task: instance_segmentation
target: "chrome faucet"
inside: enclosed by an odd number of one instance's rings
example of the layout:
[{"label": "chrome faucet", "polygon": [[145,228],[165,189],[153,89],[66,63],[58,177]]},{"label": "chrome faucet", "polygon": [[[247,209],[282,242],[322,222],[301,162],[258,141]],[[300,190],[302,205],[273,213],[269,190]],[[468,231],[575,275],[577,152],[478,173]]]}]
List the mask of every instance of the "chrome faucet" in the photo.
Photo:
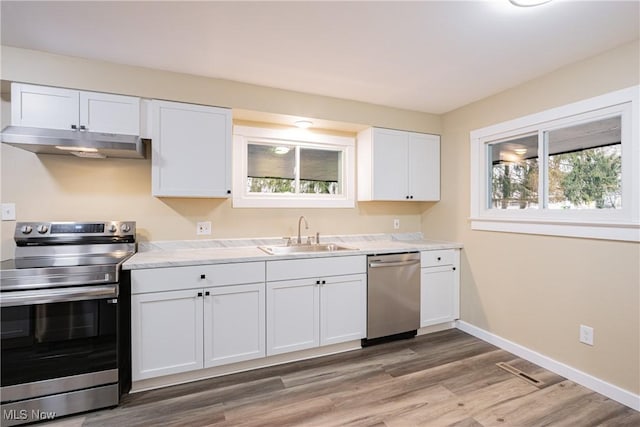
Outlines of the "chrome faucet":
[{"label": "chrome faucet", "polygon": [[302,243],[301,236],[301,223],[303,219],[305,224],[305,229],[308,230],[309,228],[308,223],[305,217],[301,215],[298,221],[298,229],[297,240],[297,244],[301,244]]}]

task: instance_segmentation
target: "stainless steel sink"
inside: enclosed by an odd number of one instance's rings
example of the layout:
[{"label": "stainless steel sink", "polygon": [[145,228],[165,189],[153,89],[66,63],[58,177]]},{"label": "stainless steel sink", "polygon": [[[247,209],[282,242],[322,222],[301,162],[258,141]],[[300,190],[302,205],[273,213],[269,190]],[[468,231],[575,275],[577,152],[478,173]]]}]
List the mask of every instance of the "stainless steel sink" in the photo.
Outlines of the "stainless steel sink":
[{"label": "stainless steel sink", "polygon": [[320,253],[341,251],[354,250],[358,249],[327,242],[326,244],[313,244],[291,245],[287,246],[285,245],[263,246],[259,246],[258,248],[270,255],[277,255],[301,253]]}]

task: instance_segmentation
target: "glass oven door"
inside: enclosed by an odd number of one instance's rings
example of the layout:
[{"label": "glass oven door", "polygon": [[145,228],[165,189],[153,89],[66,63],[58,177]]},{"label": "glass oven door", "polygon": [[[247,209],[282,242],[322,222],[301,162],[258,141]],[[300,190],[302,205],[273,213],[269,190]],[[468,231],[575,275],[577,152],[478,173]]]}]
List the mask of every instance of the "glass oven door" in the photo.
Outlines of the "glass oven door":
[{"label": "glass oven door", "polygon": [[0,296],[1,334],[1,388],[15,385],[108,370],[117,369],[117,348],[118,306],[117,301],[118,289],[117,285],[66,288],[51,290],[3,292]]}]

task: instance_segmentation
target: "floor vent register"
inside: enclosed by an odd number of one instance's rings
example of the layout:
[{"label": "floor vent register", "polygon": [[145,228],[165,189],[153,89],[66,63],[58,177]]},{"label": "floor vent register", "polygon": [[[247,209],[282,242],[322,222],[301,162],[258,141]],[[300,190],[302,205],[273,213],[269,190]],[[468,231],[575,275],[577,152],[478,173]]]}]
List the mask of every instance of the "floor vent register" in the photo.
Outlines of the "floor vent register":
[{"label": "floor vent register", "polygon": [[507,363],[501,362],[496,363],[497,366],[518,377],[539,388],[541,388],[544,384],[543,382],[512,366]]}]

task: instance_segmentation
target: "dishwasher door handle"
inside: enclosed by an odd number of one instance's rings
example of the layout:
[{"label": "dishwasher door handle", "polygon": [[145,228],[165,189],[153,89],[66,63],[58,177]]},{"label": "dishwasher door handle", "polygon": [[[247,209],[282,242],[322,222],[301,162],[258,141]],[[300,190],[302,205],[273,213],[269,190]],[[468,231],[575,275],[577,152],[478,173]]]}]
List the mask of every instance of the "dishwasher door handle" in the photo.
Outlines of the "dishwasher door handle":
[{"label": "dishwasher door handle", "polygon": [[406,266],[410,265],[419,264],[421,260],[410,260],[406,261],[386,261],[388,262],[380,261],[376,261],[369,263],[369,268],[392,267]]}]

